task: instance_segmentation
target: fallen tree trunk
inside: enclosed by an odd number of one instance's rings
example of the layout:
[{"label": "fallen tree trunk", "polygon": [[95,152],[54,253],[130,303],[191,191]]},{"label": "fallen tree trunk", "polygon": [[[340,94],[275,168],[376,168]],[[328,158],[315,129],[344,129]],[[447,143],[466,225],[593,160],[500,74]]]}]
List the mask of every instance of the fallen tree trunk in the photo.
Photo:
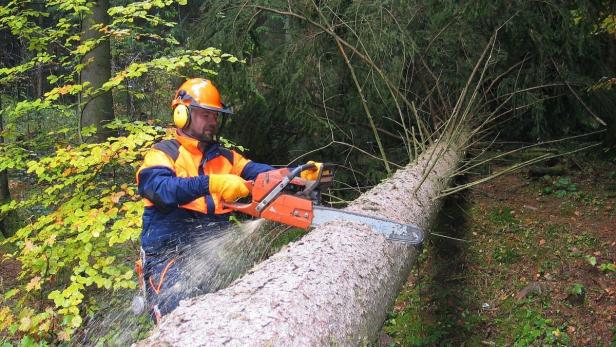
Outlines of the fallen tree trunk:
[{"label": "fallen tree trunk", "polygon": [[[353,345],[369,343],[375,339],[401,287],[405,281],[418,252],[415,247],[389,242],[366,226],[349,222],[334,222],[314,230],[254,268],[226,289],[182,302],[176,310],[166,317],[149,338],[139,343],[140,346],[251,345],[290,345],[294,346],[337,345]],[[426,230],[440,207],[437,195],[446,187],[453,172],[463,155],[461,148],[465,139],[461,137],[446,148],[445,140],[428,148],[417,162],[397,172],[390,178],[364,194],[350,205],[347,210],[386,218],[403,223],[415,223]]]}]

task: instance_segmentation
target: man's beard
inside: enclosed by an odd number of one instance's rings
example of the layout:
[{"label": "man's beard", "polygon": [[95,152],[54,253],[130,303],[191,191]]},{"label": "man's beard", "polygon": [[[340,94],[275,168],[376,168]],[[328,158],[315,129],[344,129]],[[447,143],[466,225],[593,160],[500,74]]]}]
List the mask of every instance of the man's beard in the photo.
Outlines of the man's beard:
[{"label": "man's beard", "polygon": [[[191,130],[192,129],[186,129],[184,132],[185,134],[202,142],[214,142],[216,138],[216,134],[217,130],[215,126],[214,128],[209,127],[205,127],[200,131],[196,132]],[[205,132],[208,130],[209,134]]]}]

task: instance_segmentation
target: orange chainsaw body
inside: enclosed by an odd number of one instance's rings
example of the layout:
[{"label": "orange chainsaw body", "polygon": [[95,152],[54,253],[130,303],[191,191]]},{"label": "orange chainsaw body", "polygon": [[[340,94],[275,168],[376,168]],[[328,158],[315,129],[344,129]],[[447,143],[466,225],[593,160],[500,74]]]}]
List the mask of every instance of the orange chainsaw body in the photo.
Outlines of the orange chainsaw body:
[{"label": "orange chainsaw body", "polygon": [[[257,207],[265,197],[277,187],[290,172],[286,167],[281,169],[260,173],[253,182],[249,182],[248,186],[251,191],[252,201],[244,204],[240,203],[225,203],[224,206],[233,210],[254,216],[263,218],[284,224],[304,229],[309,229],[313,218],[313,201],[307,197],[295,195],[287,191],[282,192],[265,207],[262,211],[258,211]],[[288,184],[295,187],[305,187],[308,182],[300,178],[295,177]]]}]

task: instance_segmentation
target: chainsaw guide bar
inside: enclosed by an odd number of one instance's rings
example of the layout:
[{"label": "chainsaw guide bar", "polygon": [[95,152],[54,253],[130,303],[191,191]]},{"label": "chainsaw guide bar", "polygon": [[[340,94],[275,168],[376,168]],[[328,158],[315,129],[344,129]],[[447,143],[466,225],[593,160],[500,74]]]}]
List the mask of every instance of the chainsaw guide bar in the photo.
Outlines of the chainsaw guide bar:
[{"label": "chainsaw guide bar", "polygon": [[375,231],[385,236],[387,240],[398,241],[413,245],[418,245],[422,243],[424,238],[424,234],[422,230],[415,225],[409,224],[403,224],[376,217],[368,216],[352,212],[345,211],[319,206],[313,206],[314,215],[312,221],[312,226],[318,226],[333,221],[349,221],[368,225]]},{"label": "chainsaw guide bar", "polygon": [[[257,217],[304,229],[317,226],[334,221],[349,221],[368,225],[375,231],[383,235],[389,240],[401,242],[412,245],[418,245],[422,243],[424,238],[424,232],[416,225],[399,223],[381,218],[364,215],[357,213],[321,206],[321,192],[328,188],[333,181],[333,164],[322,164],[319,168],[313,163],[308,163],[297,167],[293,169],[285,168],[269,171],[259,174],[254,181],[248,181],[247,185],[251,194],[251,203],[223,203],[224,208]],[[308,180],[298,177],[302,171],[315,169],[319,170],[318,177],[314,180]]]}]

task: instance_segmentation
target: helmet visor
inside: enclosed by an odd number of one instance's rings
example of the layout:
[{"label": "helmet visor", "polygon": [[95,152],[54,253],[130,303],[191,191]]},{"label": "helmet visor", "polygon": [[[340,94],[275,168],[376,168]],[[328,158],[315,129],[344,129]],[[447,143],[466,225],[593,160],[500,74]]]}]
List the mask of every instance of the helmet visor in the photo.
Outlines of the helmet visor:
[{"label": "helmet visor", "polygon": [[234,114],[233,110],[232,108],[228,108],[222,103],[221,102],[222,108],[197,103],[194,99],[193,101],[192,99],[191,106],[196,107],[202,108],[208,110],[214,111],[227,114]]}]

